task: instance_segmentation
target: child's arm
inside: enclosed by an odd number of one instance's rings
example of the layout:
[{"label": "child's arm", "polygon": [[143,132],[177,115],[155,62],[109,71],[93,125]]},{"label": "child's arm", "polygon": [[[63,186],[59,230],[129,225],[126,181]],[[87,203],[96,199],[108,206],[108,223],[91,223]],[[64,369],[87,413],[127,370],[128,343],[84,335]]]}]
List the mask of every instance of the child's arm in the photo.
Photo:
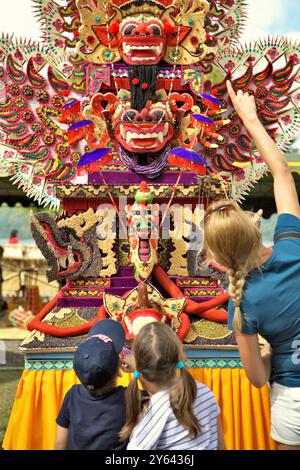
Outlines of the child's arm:
[{"label": "child's arm", "polygon": [[70,422],[70,409],[69,411],[70,403],[70,397],[74,388],[74,385],[67,393],[65,397],[62,405],[56,420],[57,426],[56,437],[55,439],[54,450],[66,450],[68,438]]},{"label": "child's arm", "polygon": [[67,445],[69,430],[58,425],[57,426],[56,437],[55,439],[54,450],[66,450],[67,446]]},{"label": "child's arm", "polygon": [[218,450],[226,450],[226,444],[224,439],[224,435],[222,426],[220,416],[218,416],[217,421],[217,425],[218,443]]}]

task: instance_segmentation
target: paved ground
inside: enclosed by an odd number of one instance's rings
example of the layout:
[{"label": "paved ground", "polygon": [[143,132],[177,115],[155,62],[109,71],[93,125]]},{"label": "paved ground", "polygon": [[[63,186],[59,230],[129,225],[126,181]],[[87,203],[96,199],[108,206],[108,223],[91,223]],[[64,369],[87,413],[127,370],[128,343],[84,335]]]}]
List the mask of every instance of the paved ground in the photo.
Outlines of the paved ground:
[{"label": "paved ground", "polygon": [[7,318],[7,312],[0,312],[0,373],[3,368],[23,368],[24,364],[24,356],[20,352],[18,348],[23,339],[25,338],[28,333],[26,330],[10,327],[9,326]]},{"label": "paved ground", "polygon": [[19,369],[17,368],[24,369],[24,355],[20,353],[19,348],[18,350],[20,344],[20,340],[0,340],[0,375],[3,368],[4,369]]},{"label": "paved ground", "polygon": [[19,352],[18,347],[27,331],[13,328],[8,328],[9,326],[7,319],[7,312],[0,312],[0,450],[2,447],[2,443],[5,433],[6,428],[8,423],[12,407],[15,397],[20,376],[21,376],[24,366],[24,356]]}]

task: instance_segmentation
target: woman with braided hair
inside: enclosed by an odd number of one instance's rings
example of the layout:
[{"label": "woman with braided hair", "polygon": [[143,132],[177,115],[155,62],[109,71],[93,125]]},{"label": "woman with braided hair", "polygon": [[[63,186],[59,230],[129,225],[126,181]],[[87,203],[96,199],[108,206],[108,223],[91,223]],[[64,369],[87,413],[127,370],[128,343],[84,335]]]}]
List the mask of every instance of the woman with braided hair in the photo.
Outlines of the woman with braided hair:
[{"label": "woman with braided hair", "polygon": [[[271,436],[278,444],[278,449],[287,450],[300,450],[300,262],[300,207],[293,178],[283,154],[276,146],[258,119],[254,97],[239,90],[236,94],[229,81],[227,83],[228,91],[235,109],[253,139],[260,154],[268,166],[274,180],[274,193],[278,216],[273,247],[263,247],[260,231],[255,219],[244,212],[231,200],[217,201],[209,206],[204,217],[205,242],[208,258],[226,268],[229,279],[229,291],[230,295],[228,328],[234,330],[244,368],[248,378],[254,386],[261,387],[270,381],[271,385]],[[258,333],[269,342],[260,350],[258,339]]]}]

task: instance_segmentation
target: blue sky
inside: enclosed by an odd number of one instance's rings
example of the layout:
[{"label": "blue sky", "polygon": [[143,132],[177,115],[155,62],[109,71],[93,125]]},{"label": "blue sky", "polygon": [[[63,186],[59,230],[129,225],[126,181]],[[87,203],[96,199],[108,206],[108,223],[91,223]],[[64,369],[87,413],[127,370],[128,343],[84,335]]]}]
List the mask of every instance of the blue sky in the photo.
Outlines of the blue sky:
[{"label": "blue sky", "polygon": [[[248,7],[249,16],[246,29],[243,38],[247,40],[252,39],[256,39],[260,36],[283,34],[287,34],[300,40],[300,0],[248,0],[249,8]],[[0,0],[1,13],[0,18],[0,32],[13,33],[19,36],[36,39],[39,39],[39,27],[33,16],[31,9],[31,0]]]},{"label": "blue sky", "polygon": [[248,6],[249,17],[247,23],[247,27],[244,34],[244,39],[256,39],[260,36],[264,36],[268,34],[274,35],[283,34],[300,39],[300,0],[248,0]]}]

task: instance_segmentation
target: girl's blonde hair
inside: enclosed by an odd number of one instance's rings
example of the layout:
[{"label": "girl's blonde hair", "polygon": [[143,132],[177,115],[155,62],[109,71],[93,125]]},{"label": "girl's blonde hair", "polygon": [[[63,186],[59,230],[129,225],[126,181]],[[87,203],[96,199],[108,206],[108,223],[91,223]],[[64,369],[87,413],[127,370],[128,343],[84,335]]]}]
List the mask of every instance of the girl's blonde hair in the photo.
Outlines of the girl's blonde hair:
[{"label": "girl's blonde hair", "polygon": [[[173,384],[179,369],[177,368],[178,362],[183,360],[183,350],[182,345],[178,338],[171,328],[163,323],[156,322],[144,326],[134,341],[133,351],[136,363],[136,368],[145,380],[156,385],[165,387],[172,386],[170,393],[170,403],[175,416],[180,424],[188,429],[189,433],[192,437],[196,437],[200,431],[200,425],[193,411],[193,404],[196,398],[197,392],[197,387],[195,381],[189,372],[184,368],[180,369],[178,380]],[[126,422],[120,434],[121,440],[126,440],[130,435],[141,415],[143,410],[141,395],[138,389],[138,379],[133,377],[126,392]]]},{"label": "girl's blonde hair", "polygon": [[260,230],[256,222],[255,217],[251,217],[241,210],[239,206],[234,202],[230,200],[221,200],[210,204],[205,213],[204,222],[205,247],[208,259],[213,261],[226,268],[229,279],[229,293],[233,301],[235,309],[234,313],[233,324],[234,329],[238,332],[242,332],[243,322],[243,315],[240,307],[242,299],[246,276],[251,270],[260,266],[261,262],[261,247],[262,243]]}]

